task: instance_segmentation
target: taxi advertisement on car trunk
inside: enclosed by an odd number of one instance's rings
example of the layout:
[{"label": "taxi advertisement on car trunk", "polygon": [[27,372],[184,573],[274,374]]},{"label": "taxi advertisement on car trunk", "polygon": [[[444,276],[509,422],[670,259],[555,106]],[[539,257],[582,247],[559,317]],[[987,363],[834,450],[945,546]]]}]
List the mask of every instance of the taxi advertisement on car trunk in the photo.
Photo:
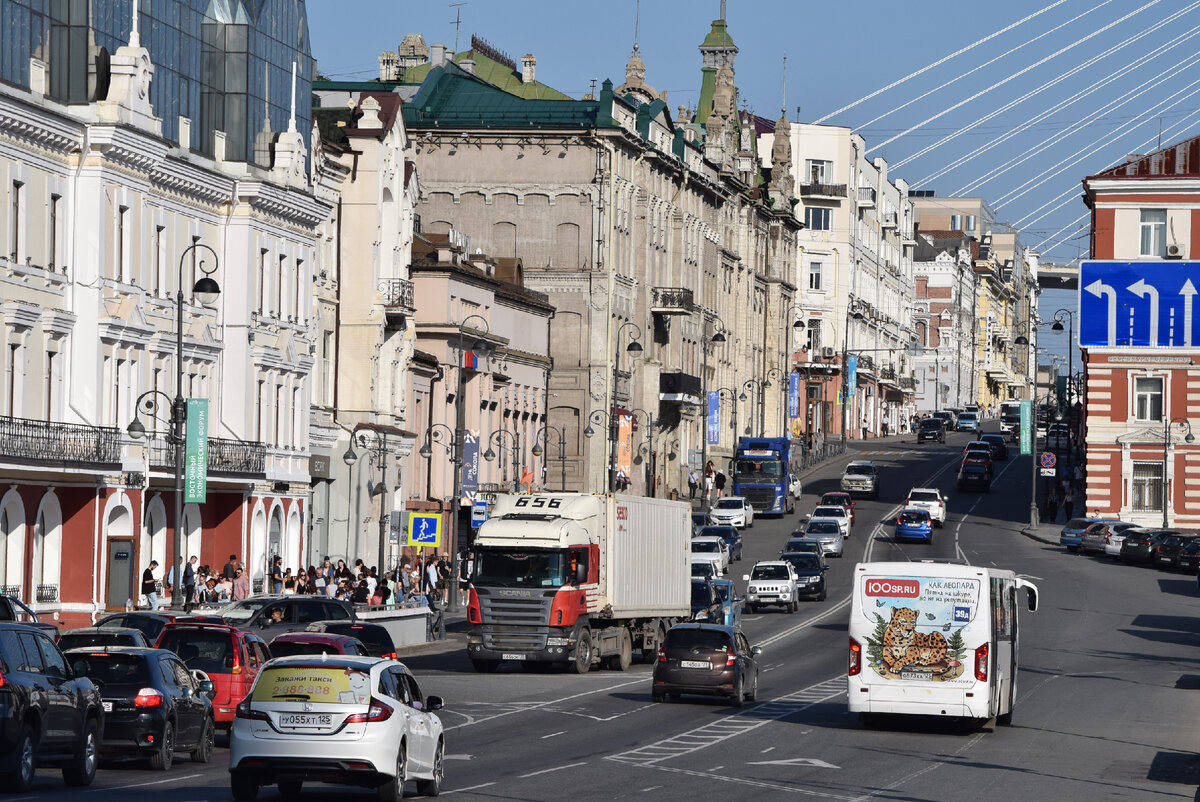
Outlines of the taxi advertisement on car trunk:
[{"label": "taxi advertisement on car trunk", "polygon": [[264,671],[255,688],[252,698],[254,702],[268,702],[286,700],[299,700],[315,702],[363,705],[368,703],[370,698],[370,676],[364,672],[338,667],[302,666],[272,668]]}]

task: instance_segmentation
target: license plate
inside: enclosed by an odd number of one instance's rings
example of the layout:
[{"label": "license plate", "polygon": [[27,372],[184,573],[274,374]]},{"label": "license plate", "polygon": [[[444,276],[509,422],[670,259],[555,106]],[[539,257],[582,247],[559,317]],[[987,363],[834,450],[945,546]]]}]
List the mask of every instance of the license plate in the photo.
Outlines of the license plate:
[{"label": "license plate", "polygon": [[332,725],[332,714],[307,714],[293,713],[291,714],[281,714],[279,720],[280,727],[291,727],[295,728],[310,727],[327,727]]},{"label": "license plate", "polygon": [[505,653],[501,655],[503,660],[524,660],[528,657],[523,653]]},{"label": "license plate", "polygon": [[113,708],[113,703],[110,701],[102,701],[103,710],[106,712],[112,712]]},{"label": "license plate", "polygon": [[695,669],[710,669],[711,665],[709,662],[705,661],[681,660],[680,664],[682,668]]}]

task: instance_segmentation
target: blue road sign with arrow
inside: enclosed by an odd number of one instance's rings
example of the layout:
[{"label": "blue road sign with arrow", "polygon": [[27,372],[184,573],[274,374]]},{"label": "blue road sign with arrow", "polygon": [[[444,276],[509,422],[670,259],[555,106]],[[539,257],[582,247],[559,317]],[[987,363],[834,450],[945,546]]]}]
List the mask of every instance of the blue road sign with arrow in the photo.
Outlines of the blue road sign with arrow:
[{"label": "blue road sign with arrow", "polygon": [[1200,337],[1195,330],[1194,302],[1200,286],[1200,261],[1140,261],[1136,262],[1084,261],[1080,268],[1079,317],[1078,338],[1080,347],[1189,347],[1200,343]]}]

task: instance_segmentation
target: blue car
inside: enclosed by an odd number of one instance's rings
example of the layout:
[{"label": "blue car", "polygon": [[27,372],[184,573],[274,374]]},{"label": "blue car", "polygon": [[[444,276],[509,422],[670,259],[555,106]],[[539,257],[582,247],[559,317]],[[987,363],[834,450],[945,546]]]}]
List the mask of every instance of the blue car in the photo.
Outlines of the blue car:
[{"label": "blue car", "polygon": [[1096,523],[1118,523],[1121,519],[1097,518],[1071,518],[1060,531],[1060,545],[1065,547],[1070,552],[1078,551],[1082,543],[1082,535],[1087,528]]},{"label": "blue car", "polygon": [[933,539],[933,522],[927,510],[914,508],[902,509],[896,520],[894,535],[896,540],[918,540],[931,543]]},{"label": "blue car", "polygon": [[722,623],[726,626],[740,627],[742,621],[743,597],[736,594],[733,581],[726,579],[713,579],[711,582],[721,602],[721,614],[723,621],[718,619],[717,623]]}]

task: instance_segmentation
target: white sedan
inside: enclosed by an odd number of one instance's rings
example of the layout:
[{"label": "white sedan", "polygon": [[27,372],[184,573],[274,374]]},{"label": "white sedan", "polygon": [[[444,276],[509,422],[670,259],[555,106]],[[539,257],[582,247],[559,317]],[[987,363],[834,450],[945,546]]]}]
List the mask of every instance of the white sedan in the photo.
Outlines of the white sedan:
[{"label": "white sedan", "polygon": [[716,505],[708,512],[715,525],[728,525],[740,528],[746,528],[753,525],[754,515],[754,508],[746,498],[739,496],[729,496],[717,500]]},{"label": "white sedan", "polygon": [[725,573],[729,565],[729,555],[728,546],[721,537],[699,537],[691,539],[691,558],[693,563],[705,560],[712,562],[717,573],[721,574]]}]

